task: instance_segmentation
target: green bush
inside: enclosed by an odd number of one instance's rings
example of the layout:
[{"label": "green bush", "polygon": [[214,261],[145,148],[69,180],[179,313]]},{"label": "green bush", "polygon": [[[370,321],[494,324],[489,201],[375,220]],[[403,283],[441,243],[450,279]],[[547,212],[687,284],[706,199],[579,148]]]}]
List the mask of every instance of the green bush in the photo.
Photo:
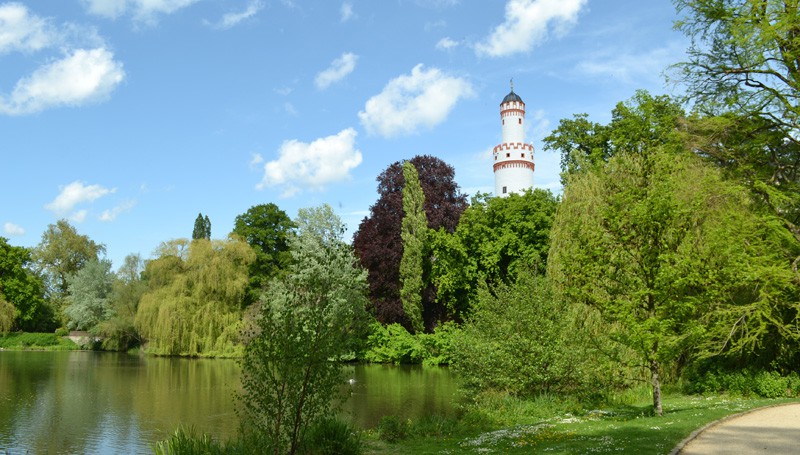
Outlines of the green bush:
[{"label": "green bush", "polygon": [[488,391],[504,392],[519,397],[535,397],[545,393],[582,395],[592,399],[623,384],[626,379],[620,375],[623,368],[610,360],[606,353],[612,353],[616,347],[611,345],[603,330],[605,326],[591,319],[592,315],[584,307],[565,304],[555,299],[546,278],[522,272],[515,283],[498,286],[492,290],[481,289],[471,317],[464,324],[458,337],[453,338],[453,368],[460,376],[467,390],[475,394]]},{"label": "green bush", "polygon": [[384,326],[377,322],[371,325],[367,343],[368,348],[364,356],[368,362],[379,363],[392,363],[396,364],[421,363],[424,357],[425,349],[419,338],[411,334],[400,324],[392,324]]},{"label": "green bush", "polygon": [[4,337],[0,337],[0,348],[9,349],[46,349],[50,350],[57,349],[74,349],[78,347],[71,341],[60,337],[53,333],[38,333],[18,332],[9,334]]},{"label": "green bush", "polygon": [[69,330],[65,327],[58,327],[60,328],[56,329],[54,334],[59,337],[64,337],[69,335]]},{"label": "green bush", "polygon": [[314,455],[358,455],[362,453],[362,443],[359,432],[346,423],[334,418],[326,418],[317,422],[309,428],[308,432],[305,439],[305,444],[303,452]]},{"label": "green bush", "polygon": [[408,436],[408,424],[395,416],[383,416],[379,422],[377,428],[381,440],[391,443],[406,439]]},{"label": "green bush", "polygon": [[193,428],[186,429],[181,427],[168,439],[157,443],[152,447],[153,451],[156,455],[216,455],[242,453],[234,444],[226,445],[214,439],[209,435],[205,433],[198,435]]},{"label": "green bush", "polygon": [[744,396],[756,396],[767,398],[791,397],[800,395],[800,379],[795,372],[788,376],[783,376],[775,371],[767,371],[763,370],[754,372],[747,369],[739,371],[720,371],[712,369],[700,373],[693,371],[688,373],[683,390],[689,393],[697,393],[702,394],[728,392],[732,394]]}]

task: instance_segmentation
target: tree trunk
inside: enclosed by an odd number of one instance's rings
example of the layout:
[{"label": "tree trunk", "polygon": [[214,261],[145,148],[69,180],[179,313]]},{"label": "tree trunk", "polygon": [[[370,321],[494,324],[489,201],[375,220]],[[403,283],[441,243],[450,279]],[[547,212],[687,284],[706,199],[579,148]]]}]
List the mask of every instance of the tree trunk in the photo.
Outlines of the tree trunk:
[{"label": "tree trunk", "polygon": [[659,378],[659,366],[656,360],[652,360],[650,365],[652,385],[653,387],[653,401],[654,411],[657,416],[663,416],[661,390]]}]

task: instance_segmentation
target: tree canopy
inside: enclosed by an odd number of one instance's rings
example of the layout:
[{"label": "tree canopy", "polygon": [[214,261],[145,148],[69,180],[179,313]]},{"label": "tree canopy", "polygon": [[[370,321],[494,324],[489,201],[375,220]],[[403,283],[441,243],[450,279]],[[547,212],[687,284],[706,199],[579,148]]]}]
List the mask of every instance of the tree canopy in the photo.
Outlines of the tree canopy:
[{"label": "tree canopy", "polygon": [[255,301],[270,279],[282,269],[287,266],[292,257],[289,251],[289,240],[295,226],[287,214],[272,202],[251,207],[243,214],[237,215],[232,233],[248,243],[255,250],[256,258],[250,268],[250,302]]},{"label": "tree canopy", "polygon": [[246,329],[247,342],[242,360],[242,386],[241,403],[247,429],[267,440],[271,452],[277,454],[296,453],[309,425],[331,415],[333,405],[341,395],[342,370],[335,360],[348,353],[353,330],[363,318],[366,304],[366,273],[359,267],[350,247],[342,239],[345,227],[329,206],[325,205],[312,209],[300,209],[297,220],[297,235],[289,240],[293,259],[286,274],[277,275],[267,288]]},{"label": "tree canopy", "polygon": [[732,111],[747,116],[765,117],[781,127],[787,140],[798,142],[797,132],[800,127],[800,13],[798,0],[673,0],[682,17],[675,26],[693,40],[687,52],[688,60],[675,65],[679,78],[687,87],[686,97],[705,113],[715,115]]},{"label": "tree canopy", "polygon": [[210,240],[211,236],[211,224],[210,220],[207,215],[205,216],[200,212],[195,220],[192,236],[193,240],[201,239]]},{"label": "tree canopy", "polygon": [[437,298],[453,317],[459,319],[469,312],[471,303],[476,301],[478,290],[485,286],[493,287],[514,282],[520,271],[543,270],[547,260],[550,231],[558,200],[547,190],[536,189],[522,194],[512,194],[507,197],[486,199],[483,194],[474,197],[470,206],[464,213],[455,232],[451,234],[443,230],[433,233],[431,242],[434,259],[431,274],[438,291]]},{"label": "tree canopy", "polygon": [[69,292],[67,299],[67,305],[64,310],[68,328],[75,330],[93,331],[99,323],[109,319],[113,316],[113,309],[111,297],[115,276],[111,270],[111,261],[104,259],[99,261],[90,261],[84,267],[68,278]]},{"label": "tree canopy", "polygon": [[9,245],[6,238],[0,237],[0,306],[0,310],[5,316],[0,315],[5,322],[0,323],[0,332],[15,329],[27,331],[52,331],[54,322],[52,309],[46,304],[44,296],[44,285],[40,278],[33,273],[31,269],[32,264],[31,251],[27,248]]},{"label": "tree canopy", "polygon": [[236,344],[241,325],[242,309],[248,282],[248,268],[256,256],[251,247],[239,240],[193,240],[179,239],[162,244],[157,253],[158,257],[148,262],[144,274],[148,282],[148,290],[141,298],[135,320],[135,327],[148,344],[148,351],[162,355],[231,355],[237,351]]},{"label": "tree canopy", "polygon": [[79,234],[77,230],[66,220],[61,219],[54,224],[49,224],[47,230],[43,233],[41,241],[33,251],[33,259],[39,272],[44,280],[46,288],[46,296],[59,313],[68,293],[68,278],[76,273],[88,263],[100,259],[99,255],[105,252],[105,246],[96,243],[87,236]]},{"label": "tree canopy", "polygon": [[[383,323],[399,322],[407,325],[409,321],[405,317],[400,295],[399,267],[403,252],[401,233],[403,214],[402,190],[405,183],[402,170],[403,162],[399,161],[392,164],[377,177],[379,198],[370,208],[370,215],[362,220],[354,237],[353,245],[362,265],[368,270],[369,294],[376,318]],[[454,231],[461,215],[467,206],[466,196],[462,194],[454,179],[454,169],[440,159],[423,154],[409,160],[417,170],[425,201],[424,206],[429,229],[443,228],[450,233]],[[436,303],[434,288],[427,281],[423,296],[423,307],[426,326],[432,326],[432,322],[444,317],[444,308]]]}]

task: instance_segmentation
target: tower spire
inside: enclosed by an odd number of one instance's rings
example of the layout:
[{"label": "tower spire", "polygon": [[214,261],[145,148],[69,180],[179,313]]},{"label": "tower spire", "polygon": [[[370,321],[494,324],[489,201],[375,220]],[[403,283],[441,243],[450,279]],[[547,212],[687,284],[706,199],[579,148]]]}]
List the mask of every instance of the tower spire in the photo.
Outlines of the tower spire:
[{"label": "tower spire", "polygon": [[513,78],[511,78],[510,81],[510,87],[512,93],[514,90],[514,85]]}]

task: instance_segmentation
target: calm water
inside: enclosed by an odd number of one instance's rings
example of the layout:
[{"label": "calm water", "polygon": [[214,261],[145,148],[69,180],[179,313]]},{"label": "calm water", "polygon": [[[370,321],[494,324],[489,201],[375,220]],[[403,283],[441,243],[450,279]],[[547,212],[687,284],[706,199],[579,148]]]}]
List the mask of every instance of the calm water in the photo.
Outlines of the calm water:
[{"label": "calm water", "polygon": [[[239,368],[233,360],[207,360],[141,357],[124,354],[70,351],[66,352],[0,352],[0,453],[43,453],[83,454],[150,453],[150,445],[172,433],[181,424],[224,437],[235,434],[237,427],[234,394],[239,382]],[[429,414],[452,414],[457,386],[448,369],[370,365],[345,366],[348,377],[355,379],[353,386],[342,385],[353,392],[344,407],[345,416],[360,427],[373,427],[382,416],[418,417]]]}]

